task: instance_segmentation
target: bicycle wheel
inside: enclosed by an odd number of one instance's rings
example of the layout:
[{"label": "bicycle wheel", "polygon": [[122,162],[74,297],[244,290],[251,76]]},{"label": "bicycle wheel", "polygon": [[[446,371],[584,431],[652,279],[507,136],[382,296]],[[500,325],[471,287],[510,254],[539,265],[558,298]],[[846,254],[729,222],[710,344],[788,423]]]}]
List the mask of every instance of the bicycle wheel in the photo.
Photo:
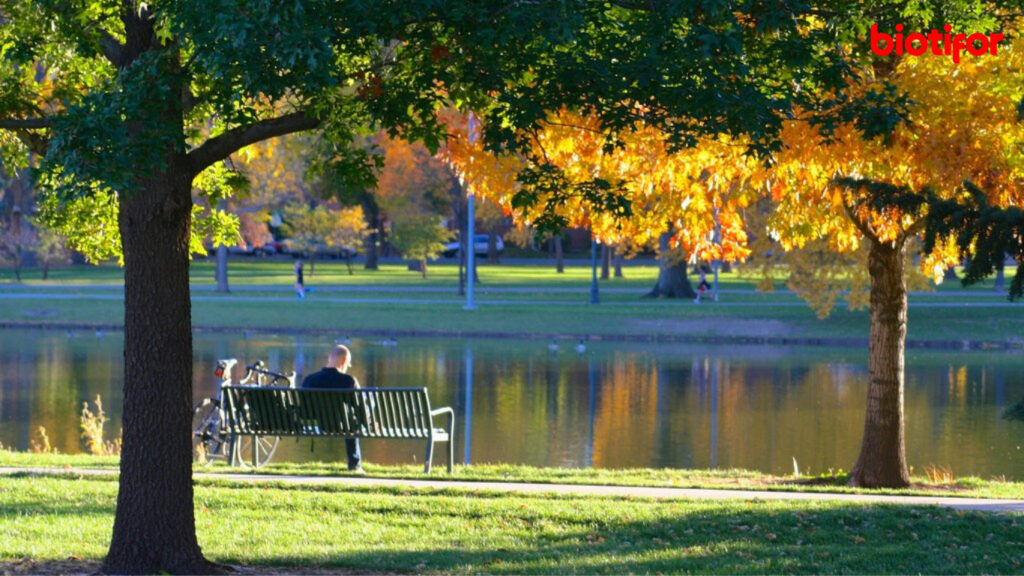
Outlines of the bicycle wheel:
[{"label": "bicycle wheel", "polygon": [[192,445],[193,461],[207,463],[226,460],[229,447],[227,432],[224,427],[218,402],[211,398],[206,398],[196,405],[193,412],[193,432]]},{"label": "bicycle wheel", "polygon": [[[280,441],[280,437],[274,436],[257,436],[254,443],[254,437],[250,436],[242,436],[238,438],[239,445],[236,457],[237,459],[233,464],[245,467],[250,467],[254,465],[258,468],[266,464],[273,456]],[[229,448],[225,445],[225,451]]]}]

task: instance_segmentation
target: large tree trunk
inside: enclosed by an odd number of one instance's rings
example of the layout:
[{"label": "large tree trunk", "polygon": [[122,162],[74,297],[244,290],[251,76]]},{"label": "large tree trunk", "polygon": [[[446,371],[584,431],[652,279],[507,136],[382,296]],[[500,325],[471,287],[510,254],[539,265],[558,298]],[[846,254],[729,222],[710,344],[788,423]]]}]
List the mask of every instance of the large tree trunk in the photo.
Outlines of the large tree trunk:
[{"label": "large tree trunk", "polygon": [[564,259],[562,239],[561,234],[556,234],[553,239],[555,248],[556,270],[557,273],[564,273]]},{"label": "large tree trunk", "polygon": [[655,285],[644,297],[653,298],[683,298],[692,299],[696,298],[696,294],[687,276],[685,260],[670,262],[669,255],[669,241],[671,237],[671,233],[663,233],[659,239],[659,255],[660,266],[659,275]]},{"label": "large tree trunk", "polygon": [[208,573],[215,569],[202,556],[195,534],[190,437],[192,398],[192,342],[189,287],[189,247],[191,200],[191,177],[176,154],[166,173],[142,183],[137,193],[122,195],[119,210],[119,225],[122,236],[125,270],[125,346],[123,435],[118,498],[111,545],[101,572],[110,574],[171,573]]},{"label": "large tree trunk", "polygon": [[907,487],[910,480],[905,458],[904,417],[904,352],[907,316],[907,296],[904,272],[906,261],[906,249],[902,239],[896,246],[871,240],[868,265],[871,280],[870,293],[869,378],[865,425],[860,454],[850,476],[850,485],[866,487]]},{"label": "large tree trunk", "polygon": [[219,293],[226,293],[230,292],[228,281],[228,265],[227,260],[228,252],[227,247],[223,244],[219,244],[216,250],[216,274],[215,274],[217,285],[216,291]]}]

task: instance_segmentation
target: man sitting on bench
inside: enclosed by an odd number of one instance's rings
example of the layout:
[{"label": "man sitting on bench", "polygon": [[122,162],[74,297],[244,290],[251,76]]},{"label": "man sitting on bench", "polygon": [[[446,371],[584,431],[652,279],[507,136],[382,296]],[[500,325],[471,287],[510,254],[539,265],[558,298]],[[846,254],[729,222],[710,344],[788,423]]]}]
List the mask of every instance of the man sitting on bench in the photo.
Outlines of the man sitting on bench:
[{"label": "man sitting on bench", "polygon": [[[351,352],[345,345],[336,345],[330,352],[327,365],[319,371],[304,378],[301,387],[309,389],[344,389],[361,388],[358,380],[347,373],[351,366]],[[362,474],[360,445],[358,438],[345,438],[348,466],[347,470]]]}]

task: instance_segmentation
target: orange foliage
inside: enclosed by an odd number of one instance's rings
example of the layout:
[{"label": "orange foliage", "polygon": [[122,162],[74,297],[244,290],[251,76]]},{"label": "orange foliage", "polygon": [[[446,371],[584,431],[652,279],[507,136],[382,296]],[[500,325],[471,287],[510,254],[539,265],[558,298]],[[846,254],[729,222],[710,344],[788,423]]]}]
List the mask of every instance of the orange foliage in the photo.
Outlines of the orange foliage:
[{"label": "orange foliage", "polygon": [[[606,132],[596,120],[563,111],[549,116],[545,129],[532,136],[533,154],[561,168],[571,182],[580,183],[596,177],[624,183],[624,193],[632,205],[632,215],[627,217],[598,210],[581,197],[573,197],[556,209],[569,220],[569,226],[589,227],[597,241],[607,244],[630,243],[637,245],[651,243],[671,227],[675,232],[672,243],[701,259],[743,260],[747,255],[746,236],[739,210],[756,196],[746,184],[755,173],[743,145],[723,138],[704,141],[701,146],[673,154],[663,134],[641,122],[636,123],[631,132],[621,135],[622,145],[610,152],[605,152]],[[525,160],[511,155],[498,156],[485,152],[480,143],[469,143],[465,118],[450,115],[446,118],[450,133],[445,155],[470,189],[478,195],[493,199],[520,225],[530,225],[547,201],[543,196],[533,208],[515,209],[510,199],[517,188],[516,174],[527,165]],[[715,215],[716,211],[721,233],[721,242],[714,241]]]},{"label": "orange foliage", "polygon": [[[1017,105],[1023,95],[1021,71],[1024,66],[1024,42],[1016,41],[1002,49],[998,57],[976,58],[954,64],[948,57],[930,55],[900,59],[888,79],[908,94],[912,104],[908,123],[899,127],[889,140],[863,138],[850,124],[839,127],[833,142],[823,143],[815,128],[800,116],[784,125],[783,140],[788,148],[777,156],[778,163],[770,177],[769,192],[776,206],[771,223],[772,234],[787,249],[798,247],[815,238],[827,238],[833,250],[847,251],[856,249],[866,233],[886,243],[919,230],[924,212],[904,213],[895,208],[874,209],[864,190],[851,190],[833,183],[838,176],[865,179],[905,187],[918,193],[927,188],[945,198],[962,193],[962,182],[969,179],[991,193],[993,203],[1019,205],[1024,199],[1024,134],[1017,123]],[[922,262],[927,272],[939,275],[949,265],[957,262],[958,255],[952,243],[942,242]],[[859,91],[875,90],[881,79],[869,74]]]}]

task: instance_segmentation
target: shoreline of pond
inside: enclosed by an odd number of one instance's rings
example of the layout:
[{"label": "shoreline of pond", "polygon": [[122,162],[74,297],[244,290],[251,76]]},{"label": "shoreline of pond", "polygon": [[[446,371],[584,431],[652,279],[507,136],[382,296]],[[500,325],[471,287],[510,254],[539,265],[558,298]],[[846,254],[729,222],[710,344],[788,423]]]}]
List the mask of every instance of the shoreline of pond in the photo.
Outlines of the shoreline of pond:
[{"label": "shoreline of pond", "polygon": [[[351,337],[381,337],[519,340],[546,340],[595,342],[672,343],[686,344],[798,346],[841,348],[867,348],[867,338],[838,338],[728,334],[723,335],[679,334],[660,333],[654,334],[581,334],[546,332],[541,333],[455,330],[384,329],[348,329],[344,335]],[[924,340],[907,338],[906,349],[925,349],[959,351],[1007,351],[1024,350],[1024,340]],[[193,333],[227,333],[338,336],[338,329],[282,327],[246,327],[193,325]],[[77,330],[123,332],[123,324],[20,322],[0,321],[0,329],[7,330],[27,329],[60,331]]]}]

